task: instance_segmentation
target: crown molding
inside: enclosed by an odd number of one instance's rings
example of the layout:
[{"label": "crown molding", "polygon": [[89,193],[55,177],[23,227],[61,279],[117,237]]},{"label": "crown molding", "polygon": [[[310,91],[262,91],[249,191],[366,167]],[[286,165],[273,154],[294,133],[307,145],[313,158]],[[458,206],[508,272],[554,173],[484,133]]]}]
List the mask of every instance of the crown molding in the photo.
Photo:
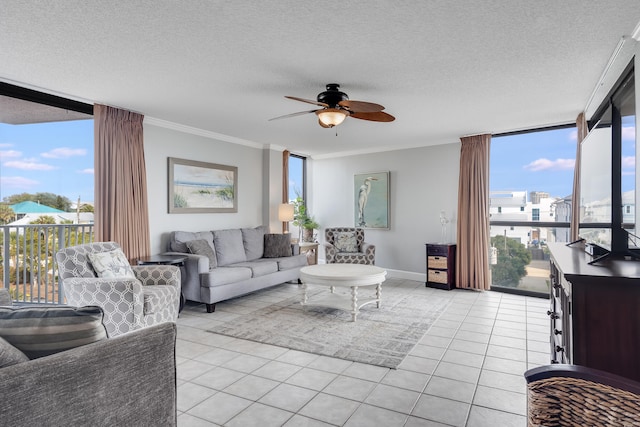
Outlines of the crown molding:
[{"label": "crown molding", "polygon": [[168,121],[147,116],[145,116],[143,123],[164,128],[195,135],[230,143],[247,146],[249,147],[263,149],[266,145],[247,140],[197,128]]}]

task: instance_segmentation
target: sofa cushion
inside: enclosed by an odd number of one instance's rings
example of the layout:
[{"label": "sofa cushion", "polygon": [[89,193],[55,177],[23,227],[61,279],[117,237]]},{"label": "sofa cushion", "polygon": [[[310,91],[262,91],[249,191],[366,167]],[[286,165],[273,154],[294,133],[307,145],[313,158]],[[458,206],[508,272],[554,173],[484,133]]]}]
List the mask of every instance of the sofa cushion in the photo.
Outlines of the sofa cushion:
[{"label": "sofa cushion", "polygon": [[106,330],[102,323],[103,317],[102,309],[94,306],[78,307],[58,306],[60,307],[25,306],[21,307],[0,307],[0,336],[27,355],[31,359],[37,358],[102,340],[107,338]]},{"label": "sofa cushion", "polygon": [[189,253],[187,245],[186,247],[186,242],[193,240],[205,240],[210,244],[212,249],[214,249],[213,242],[213,234],[209,231],[195,232],[177,231],[172,233],[172,234],[169,246],[170,251],[176,252]]},{"label": "sofa cushion", "polygon": [[308,260],[306,254],[301,254],[288,257],[281,258],[277,260],[278,266],[279,271],[292,269],[293,268],[302,267],[308,265]]},{"label": "sofa cushion", "polygon": [[228,265],[246,261],[244,246],[241,229],[228,229],[226,230],[219,230],[213,231],[214,248],[216,252],[218,266],[228,266]]},{"label": "sofa cushion", "polygon": [[359,251],[357,241],[356,234],[353,230],[348,232],[336,232],[334,235],[334,244],[339,252],[356,253]]},{"label": "sofa cushion", "polygon": [[25,354],[2,338],[0,336],[0,368],[9,366],[30,360]]},{"label": "sofa cushion", "polygon": [[217,258],[215,252],[211,246],[214,243],[210,243],[203,239],[199,239],[195,240],[187,241],[186,244],[189,252],[193,254],[206,256],[209,260],[209,271],[217,267]]},{"label": "sofa cushion", "polygon": [[243,228],[241,229],[245,253],[246,259],[248,261],[252,261],[263,257],[264,251],[264,236],[268,230],[263,226],[259,226],[254,228]]},{"label": "sofa cushion", "polygon": [[251,268],[252,273],[252,277],[258,277],[263,276],[274,273],[278,271],[278,264],[276,260],[263,258],[263,259],[250,262],[239,263],[234,265],[234,266]]},{"label": "sofa cushion", "polygon": [[114,249],[113,251],[89,253],[87,255],[92,266],[98,277],[103,278],[129,278],[136,279],[135,275],[129,263],[121,249]]},{"label": "sofa cushion", "polygon": [[265,234],[264,241],[264,258],[272,258],[287,257],[292,255],[291,242],[290,238],[290,234]]},{"label": "sofa cushion", "polygon": [[252,278],[252,272],[250,268],[244,267],[220,267],[207,274],[201,274],[201,281],[200,283],[202,287],[212,287],[230,284],[250,279]]}]

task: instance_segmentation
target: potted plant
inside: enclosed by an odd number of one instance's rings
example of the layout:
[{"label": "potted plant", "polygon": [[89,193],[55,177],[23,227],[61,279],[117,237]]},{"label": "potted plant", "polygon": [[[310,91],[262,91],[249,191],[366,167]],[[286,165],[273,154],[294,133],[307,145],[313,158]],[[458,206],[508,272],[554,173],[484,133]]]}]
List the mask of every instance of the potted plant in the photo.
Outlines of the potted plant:
[{"label": "potted plant", "polygon": [[299,231],[302,235],[302,242],[313,242],[314,240],[313,233],[314,229],[319,229],[319,224],[309,214],[302,198],[303,197],[297,196],[293,203],[294,207],[294,218],[293,225],[298,227]]}]

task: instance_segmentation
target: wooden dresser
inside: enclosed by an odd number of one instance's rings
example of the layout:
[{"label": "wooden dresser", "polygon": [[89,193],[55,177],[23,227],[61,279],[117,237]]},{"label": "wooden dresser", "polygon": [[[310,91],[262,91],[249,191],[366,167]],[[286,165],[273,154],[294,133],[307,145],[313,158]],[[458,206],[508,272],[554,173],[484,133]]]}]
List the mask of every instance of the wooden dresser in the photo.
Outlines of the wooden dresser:
[{"label": "wooden dresser", "polygon": [[586,253],[582,246],[569,247],[561,243],[551,243],[549,247],[551,254],[550,277],[550,308],[548,312],[550,319],[550,328],[551,362],[575,364],[602,370],[640,381],[640,261],[608,258],[593,265],[587,264],[593,258]]},{"label": "wooden dresser", "polygon": [[427,280],[424,286],[448,290],[455,288],[455,270],[456,248],[456,244],[442,244],[426,243],[426,264]]}]

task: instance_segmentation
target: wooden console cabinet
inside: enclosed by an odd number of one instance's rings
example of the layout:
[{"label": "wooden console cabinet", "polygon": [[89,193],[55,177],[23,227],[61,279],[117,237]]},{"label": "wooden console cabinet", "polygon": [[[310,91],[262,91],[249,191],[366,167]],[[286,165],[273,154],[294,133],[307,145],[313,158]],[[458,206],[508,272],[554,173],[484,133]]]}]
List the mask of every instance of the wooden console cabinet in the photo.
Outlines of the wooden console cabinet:
[{"label": "wooden console cabinet", "polygon": [[551,252],[550,277],[550,328],[551,362],[581,365],[609,372],[640,381],[640,261],[620,259],[607,258],[593,265],[587,264],[592,259],[579,244],[571,248],[561,243],[553,243],[548,245]]},{"label": "wooden console cabinet", "polygon": [[456,248],[456,244],[436,244],[426,243],[426,264],[427,280],[424,286],[448,290],[455,288],[455,268]]}]

